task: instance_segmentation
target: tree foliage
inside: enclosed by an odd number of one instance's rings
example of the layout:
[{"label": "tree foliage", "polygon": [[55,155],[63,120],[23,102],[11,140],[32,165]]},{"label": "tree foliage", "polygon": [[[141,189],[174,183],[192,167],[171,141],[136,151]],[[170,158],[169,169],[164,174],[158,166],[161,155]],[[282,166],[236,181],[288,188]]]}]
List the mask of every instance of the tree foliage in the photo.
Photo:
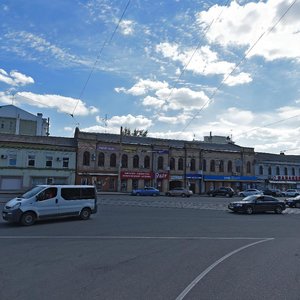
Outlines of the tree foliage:
[{"label": "tree foliage", "polygon": [[134,136],[143,137],[147,137],[148,131],[146,130],[136,129],[135,128],[132,132],[130,128],[125,127],[122,132],[123,135],[126,136]]}]

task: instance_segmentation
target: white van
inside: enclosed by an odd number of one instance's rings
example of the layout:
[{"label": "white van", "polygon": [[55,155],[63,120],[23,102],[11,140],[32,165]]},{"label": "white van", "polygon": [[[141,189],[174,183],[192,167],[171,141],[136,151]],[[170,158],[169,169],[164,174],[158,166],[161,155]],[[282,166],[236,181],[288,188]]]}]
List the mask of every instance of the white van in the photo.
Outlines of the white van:
[{"label": "white van", "polygon": [[36,220],[73,216],[78,216],[80,219],[85,220],[89,219],[90,215],[97,212],[97,197],[95,187],[86,185],[38,185],[24,194],[9,201],[5,205],[2,214],[3,219],[10,222],[17,222],[27,226],[34,224]]}]

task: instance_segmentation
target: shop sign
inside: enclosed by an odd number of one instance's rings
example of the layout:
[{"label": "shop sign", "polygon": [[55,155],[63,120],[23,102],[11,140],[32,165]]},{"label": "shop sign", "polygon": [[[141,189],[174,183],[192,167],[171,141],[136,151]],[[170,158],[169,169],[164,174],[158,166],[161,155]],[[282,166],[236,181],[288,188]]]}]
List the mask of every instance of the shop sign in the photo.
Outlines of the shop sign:
[{"label": "shop sign", "polygon": [[99,146],[98,145],[97,150],[108,151],[117,151],[118,149],[114,147],[108,146]]},{"label": "shop sign", "polygon": [[161,172],[156,172],[155,174],[155,178],[158,179],[168,179],[169,175],[168,173],[163,172],[159,173]]},{"label": "shop sign", "polygon": [[207,180],[229,181],[256,181],[257,179],[257,177],[255,176],[230,176],[208,175],[204,175],[204,180],[209,181]]},{"label": "shop sign", "polygon": [[284,175],[277,175],[273,177],[272,176],[272,180],[281,181],[300,181],[300,176],[296,176]]},{"label": "shop sign", "polygon": [[172,175],[170,179],[171,180],[183,180],[183,176],[181,175]]},{"label": "shop sign", "polygon": [[150,172],[145,172],[125,171],[121,171],[121,178],[124,179],[151,179],[152,177],[152,173]]},{"label": "shop sign", "polygon": [[202,175],[200,174],[186,174],[186,178],[189,179],[195,179],[195,180],[203,178],[202,177]]}]

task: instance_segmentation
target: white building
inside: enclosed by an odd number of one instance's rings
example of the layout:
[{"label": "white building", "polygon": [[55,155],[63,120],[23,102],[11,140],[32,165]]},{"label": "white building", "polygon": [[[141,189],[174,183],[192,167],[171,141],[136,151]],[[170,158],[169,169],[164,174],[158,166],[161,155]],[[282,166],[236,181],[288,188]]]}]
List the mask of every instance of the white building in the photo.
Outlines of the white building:
[{"label": "white building", "polygon": [[0,133],[13,134],[22,135],[49,136],[49,121],[45,118],[43,118],[43,114],[41,113],[34,115],[19,108],[13,105],[6,105],[4,106],[0,106]]},{"label": "white building", "polygon": [[76,146],[73,138],[37,136],[13,135],[0,133],[0,191],[15,190],[25,190],[37,184],[75,184],[76,159]]}]

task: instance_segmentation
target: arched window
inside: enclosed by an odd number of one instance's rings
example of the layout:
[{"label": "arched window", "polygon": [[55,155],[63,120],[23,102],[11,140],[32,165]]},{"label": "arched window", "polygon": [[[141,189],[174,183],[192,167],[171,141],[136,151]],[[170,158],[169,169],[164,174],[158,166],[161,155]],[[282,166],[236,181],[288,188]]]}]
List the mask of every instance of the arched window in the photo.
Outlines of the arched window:
[{"label": "arched window", "polygon": [[113,152],[110,156],[110,167],[116,167],[116,154],[114,153]]},{"label": "arched window", "polygon": [[210,170],[211,172],[215,172],[215,160],[211,160],[210,163]]},{"label": "arched window", "polygon": [[138,155],[134,155],[133,160],[133,168],[139,168],[139,156]]},{"label": "arched window", "polygon": [[196,169],[196,162],[194,158],[192,158],[190,162],[190,169],[191,171],[195,171]]},{"label": "arched window", "polygon": [[251,163],[249,160],[246,165],[246,171],[248,174],[251,173]]},{"label": "arched window", "polygon": [[288,175],[288,170],[286,166],[284,169],[284,175]]},{"label": "arched window", "polygon": [[293,166],[292,171],[292,175],[295,176],[295,168]]},{"label": "arched window", "polygon": [[259,175],[263,175],[263,166],[259,166]]},{"label": "arched window", "polygon": [[162,170],[163,168],[164,160],[162,156],[159,156],[157,162],[157,168],[158,170]]},{"label": "arched window", "polygon": [[178,170],[183,170],[183,158],[179,158],[178,161]]},{"label": "arched window", "polygon": [[277,165],[276,170],[276,175],[280,175],[280,169]]},{"label": "arched window", "polygon": [[203,159],[203,163],[202,170],[205,171],[206,171],[207,167],[206,165],[206,161],[207,160]]},{"label": "arched window", "polygon": [[222,160],[220,160],[219,167],[219,172],[224,172],[224,161]]},{"label": "arched window", "polygon": [[227,164],[227,170],[228,172],[232,172],[232,162],[230,159]]},{"label": "arched window", "polygon": [[105,160],[105,156],[103,152],[100,152],[98,155],[98,166],[100,167],[104,167]]},{"label": "arched window", "polygon": [[171,157],[170,160],[170,170],[175,170],[175,158]]},{"label": "arched window", "polygon": [[272,175],[272,169],[270,165],[268,168],[268,175]]},{"label": "arched window", "polygon": [[125,154],[123,154],[122,157],[121,163],[122,161],[121,167],[124,168],[128,168],[128,156]]},{"label": "arched window", "polygon": [[150,157],[149,156],[145,156],[144,161],[144,168],[149,169],[150,167]]},{"label": "arched window", "polygon": [[89,166],[90,164],[90,153],[87,151],[86,150],[83,154],[83,165],[85,166]]}]

